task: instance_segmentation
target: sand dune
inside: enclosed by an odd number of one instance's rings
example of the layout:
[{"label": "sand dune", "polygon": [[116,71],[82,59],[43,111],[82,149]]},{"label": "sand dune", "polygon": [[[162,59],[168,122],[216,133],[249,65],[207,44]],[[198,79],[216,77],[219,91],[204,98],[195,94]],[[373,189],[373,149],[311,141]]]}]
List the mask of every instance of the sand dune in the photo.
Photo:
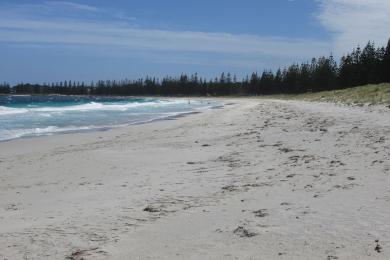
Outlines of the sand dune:
[{"label": "sand dune", "polygon": [[350,107],[319,103],[246,99],[227,100],[224,108],[211,110],[181,118],[101,132],[60,135],[17,140],[0,143],[0,259],[265,259],[390,259],[390,110],[382,107]]}]

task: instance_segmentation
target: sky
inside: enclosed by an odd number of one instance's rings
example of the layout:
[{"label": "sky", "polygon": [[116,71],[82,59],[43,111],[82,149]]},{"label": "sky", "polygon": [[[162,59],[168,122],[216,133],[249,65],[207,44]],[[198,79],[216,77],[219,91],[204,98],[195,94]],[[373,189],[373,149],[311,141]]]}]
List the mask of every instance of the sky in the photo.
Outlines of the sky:
[{"label": "sky", "polygon": [[275,69],[297,62],[307,61],[314,57],[333,54],[338,58],[358,45],[364,45],[370,40],[375,42],[377,46],[384,46],[390,36],[390,0],[201,0],[71,0],[67,1],[47,0],[0,0],[0,80],[14,84],[22,82],[41,83],[67,80],[87,82],[100,79],[136,79],[147,75],[161,77],[168,75],[177,76],[183,73],[198,73],[202,76],[212,78],[224,71],[236,74],[239,78],[256,71],[260,72],[266,69]]}]

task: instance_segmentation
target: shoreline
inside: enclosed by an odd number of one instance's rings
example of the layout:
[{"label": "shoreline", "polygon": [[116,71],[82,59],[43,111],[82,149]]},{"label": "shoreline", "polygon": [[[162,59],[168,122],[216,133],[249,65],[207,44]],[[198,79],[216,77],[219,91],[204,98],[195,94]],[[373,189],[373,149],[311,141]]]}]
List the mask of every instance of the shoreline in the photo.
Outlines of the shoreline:
[{"label": "shoreline", "polygon": [[[216,100],[204,99],[198,99],[194,98],[194,100],[203,102],[208,105],[203,107],[197,108],[190,108],[190,111],[174,112],[163,116],[155,117],[151,119],[146,119],[130,123],[126,123],[115,125],[90,126],[68,127],[58,127],[54,125],[50,125],[43,128],[37,128],[43,132],[39,133],[21,134],[23,135],[5,139],[0,139],[0,142],[6,142],[19,139],[34,138],[44,136],[49,136],[67,134],[78,133],[97,132],[108,131],[112,129],[127,127],[134,125],[146,124],[156,122],[162,120],[170,120],[188,115],[199,113],[205,110],[213,109],[222,108],[224,104],[220,101],[217,103],[213,104],[210,102],[216,102]],[[182,98],[160,98],[159,100],[163,101],[170,100],[182,100]],[[57,129],[54,131],[44,131],[51,128]],[[125,98],[124,96],[120,97],[114,98]],[[131,96],[126,98],[136,98]],[[150,99],[153,97],[146,97],[145,98]],[[63,95],[53,95],[56,96],[65,96]],[[188,102],[192,101],[189,98]],[[15,130],[21,130],[20,128]]]},{"label": "shoreline", "polygon": [[[388,223],[390,196],[390,117],[387,110],[377,107],[364,108],[305,102],[255,99],[231,99],[224,99],[224,107],[169,120],[112,129],[102,132],[76,133],[18,139],[0,143],[0,258],[12,259],[130,259],[338,259],[367,259],[386,259],[390,250],[390,227]],[[382,253],[374,250],[379,243]]]}]

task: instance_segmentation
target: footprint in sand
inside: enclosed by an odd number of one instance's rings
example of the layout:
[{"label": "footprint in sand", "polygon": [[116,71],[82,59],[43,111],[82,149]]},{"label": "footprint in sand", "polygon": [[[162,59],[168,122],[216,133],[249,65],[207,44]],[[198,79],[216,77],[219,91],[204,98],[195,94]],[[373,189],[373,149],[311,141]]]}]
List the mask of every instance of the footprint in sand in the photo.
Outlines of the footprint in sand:
[{"label": "footprint in sand", "polygon": [[338,160],[333,160],[328,164],[332,167],[336,167],[343,166],[346,164]]},{"label": "footprint in sand", "polygon": [[9,204],[5,207],[6,212],[7,211],[15,211],[19,210],[19,208],[17,204],[13,203]]},{"label": "footprint in sand", "polygon": [[260,217],[261,218],[269,216],[268,210],[266,209],[259,209],[261,210],[253,211],[253,213],[254,213],[256,217]]}]

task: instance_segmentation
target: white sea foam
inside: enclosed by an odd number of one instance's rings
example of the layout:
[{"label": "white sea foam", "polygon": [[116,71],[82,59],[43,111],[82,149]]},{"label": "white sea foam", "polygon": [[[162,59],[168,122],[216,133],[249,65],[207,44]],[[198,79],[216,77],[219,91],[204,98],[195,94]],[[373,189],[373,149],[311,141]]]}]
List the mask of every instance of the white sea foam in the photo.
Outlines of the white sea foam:
[{"label": "white sea foam", "polygon": [[28,112],[28,109],[20,108],[15,108],[0,106],[0,115],[8,115],[24,113]]},{"label": "white sea foam", "polygon": [[76,131],[82,131],[91,130],[97,127],[92,126],[87,126],[81,127],[71,126],[67,127],[47,126],[49,127],[39,128],[20,129],[10,130],[0,130],[0,141],[2,141],[14,139],[22,137],[34,136],[47,135],[56,133],[60,133]]},{"label": "white sea foam", "polygon": [[134,103],[114,104],[110,104],[93,102],[81,105],[72,106],[66,107],[46,107],[30,109],[33,111],[41,112],[72,111],[94,111],[98,110],[113,111],[125,111],[132,108],[143,107],[160,107],[170,105],[180,104],[184,101],[162,101],[158,102],[152,102]]},{"label": "white sea foam", "polygon": [[84,104],[71,106],[55,107],[46,107],[24,108],[15,108],[0,106],[0,115],[5,115],[26,113],[31,112],[55,112],[84,111],[124,111],[128,110],[132,108],[145,107],[162,107],[172,105],[177,105],[184,104],[188,101],[182,100],[161,100],[157,101],[143,102],[119,103],[117,104],[109,103],[104,103],[92,102]]}]

